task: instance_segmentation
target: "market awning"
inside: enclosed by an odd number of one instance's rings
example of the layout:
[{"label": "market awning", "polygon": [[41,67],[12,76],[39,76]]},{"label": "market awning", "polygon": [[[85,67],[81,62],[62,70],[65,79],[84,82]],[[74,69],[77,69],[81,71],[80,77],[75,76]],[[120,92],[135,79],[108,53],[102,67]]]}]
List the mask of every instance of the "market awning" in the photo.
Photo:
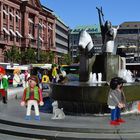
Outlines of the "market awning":
[{"label": "market awning", "polygon": [[41,25],[45,28],[46,28],[46,25],[44,24]]},{"label": "market awning", "polygon": [[16,30],[16,34],[21,38],[24,37],[17,31]]},{"label": "market awning", "polygon": [[28,35],[29,39],[34,39],[33,35],[29,34]]},{"label": "market awning", "polygon": [[129,48],[137,48],[137,46],[133,45],[129,46],[127,47]]},{"label": "market awning", "polygon": [[51,30],[53,30],[51,26],[50,25],[47,27]]},{"label": "market awning", "polygon": [[126,46],[122,45],[121,45],[116,48],[128,48]]},{"label": "market awning", "polygon": [[5,15],[9,15],[7,11],[5,10],[3,10],[3,11]]},{"label": "market awning", "polygon": [[3,30],[6,34],[10,35],[9,31],[5,28],[3,26]]},{"label": "market awning", "polygon": [[40,41],[43,42],[43,41],[42,37],[39,36]]},{"label": "market awning", "polygon": [[30,23],[34,23],[32,19],[30,18],[28,18],[28,20]]},{"label": "market awning", "polygon": [[11,12],[8,13],[13,17],[15,17],[15,15]]},{"label": "market awning", "polygon": [[11,29],[8,30],[10,31],[12,35],[16,37],[17,36],[15,32]]},{"label": "market awning", "polygon": [[20,19],[22,18],[20,16],[16,14],[16,16],[19,20]]}]

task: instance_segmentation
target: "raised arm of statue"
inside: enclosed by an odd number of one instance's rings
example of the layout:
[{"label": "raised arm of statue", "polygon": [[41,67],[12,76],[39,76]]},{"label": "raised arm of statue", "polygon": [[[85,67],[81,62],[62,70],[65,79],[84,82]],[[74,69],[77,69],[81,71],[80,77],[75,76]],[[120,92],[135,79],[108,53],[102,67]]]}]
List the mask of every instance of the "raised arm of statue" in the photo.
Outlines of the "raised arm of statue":
[{"label": "raised arm of statue", "polygon": [[95,8],[98,10],[99,22],[101,31],[102,39],[102,43],[105,44],[105,34],[106,30],[105,32],[104,19],[104,15],[102,10],[102,6],[100,9],[97,7]]},{"label": "raised arm of statue", "polygon": [[102,10],[102,6],[100,9],[97,7],[95,8],[98,10],[99,20],[100,26],[103,26],[104,16]]}]

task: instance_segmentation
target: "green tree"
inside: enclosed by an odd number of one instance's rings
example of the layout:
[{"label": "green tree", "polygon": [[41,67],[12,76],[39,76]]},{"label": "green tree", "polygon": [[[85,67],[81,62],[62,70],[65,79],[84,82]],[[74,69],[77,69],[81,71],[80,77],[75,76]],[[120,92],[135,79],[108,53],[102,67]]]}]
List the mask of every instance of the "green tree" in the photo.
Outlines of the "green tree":
[{"label": "green tree", "polygon": [[9,61],[15,63],[20,63],[21,59],[21,56],[18,48],[17,48],[15,45],[11,47],[11,49],[7,50],[4,52],[4,56],[6,57],[7,61]]},{"label": "green tree", "polygon": [[49,52],[48,55],[49,59],[49,63],[52,63],[50,64],[54,63],[54,60],[55,56],[54,52]]},{"label": "green tree", "polygon": [[28,64],[35,63],[36,63],[36,55],[34,49],[33,49],[29,47],[24,53],[23,51],[21,57],[22,55],[22,60],[26,61],[24,62]]},{"label": "green tree", "polygon": [[53,63],[54,59],[54,53],[53,52],[49,52],[41,51],[40,54],[40,62],[43,63]]},{"label": "green tree", "polygon": [[73,62],[72,61],[70,54],[63,54],[61,63],[64,64],[69,65]]},{"label": "green tree", "polygon": [[47,63],[48,59],[48,55],[47,52],[43,51],[41,51],[40,54],[40,62],[43,63]]},{"label": "green tree", "polygon": [[79,63],[80,59],[80,58],[79,54],[74,60],[73,64],[74,63]]}]

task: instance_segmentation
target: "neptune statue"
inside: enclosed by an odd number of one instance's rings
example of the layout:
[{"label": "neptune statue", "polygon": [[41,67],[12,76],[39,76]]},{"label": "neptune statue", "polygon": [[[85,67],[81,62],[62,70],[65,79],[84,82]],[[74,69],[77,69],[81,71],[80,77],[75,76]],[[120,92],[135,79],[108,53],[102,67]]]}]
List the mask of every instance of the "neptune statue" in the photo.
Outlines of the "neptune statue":
[{"label": "neptune statue", "polygon": [[99,21],[101,30],[102,40],[103,48],[103,52],[114,54],[116,54],[117,48],[116,48],[114,43],[117,33],[117,32],[119,28],[119,26],[116,28],[113,27],[110,21],[106,20],[105,22],[104,17],[104,15],[102,11],[102,8],[100,9],[96,7],[97,11],[98,9]]}]

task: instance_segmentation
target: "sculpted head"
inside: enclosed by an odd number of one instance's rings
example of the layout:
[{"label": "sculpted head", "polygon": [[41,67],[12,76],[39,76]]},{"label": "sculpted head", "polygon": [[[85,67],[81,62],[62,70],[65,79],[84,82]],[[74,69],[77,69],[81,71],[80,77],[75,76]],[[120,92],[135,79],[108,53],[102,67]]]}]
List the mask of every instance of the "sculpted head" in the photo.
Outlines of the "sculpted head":
[{"label": "sculpted head", "polygon": [[85,30],[84,30],[80,32],[79,36],[79,40],[78,47],[79,45],[79,50],[83,50],[87,48],[88,52],[89,51],[93,48],[93,44],[92,39],[88,32]]}]

